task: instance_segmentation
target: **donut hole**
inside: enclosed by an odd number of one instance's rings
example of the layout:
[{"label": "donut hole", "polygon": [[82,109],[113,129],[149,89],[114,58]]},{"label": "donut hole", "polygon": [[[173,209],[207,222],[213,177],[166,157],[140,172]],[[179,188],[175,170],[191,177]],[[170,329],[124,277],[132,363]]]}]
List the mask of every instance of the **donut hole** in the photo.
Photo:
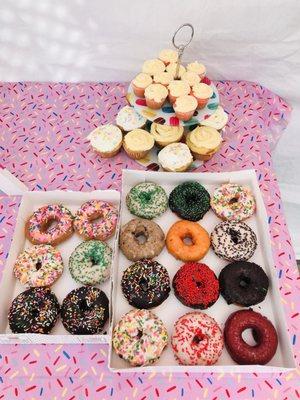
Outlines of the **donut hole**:
[{"label": "donut hole", "polygon": [[256,331],[254,329],[250,328],[248,328],[243,331],[241,335],[244,342],[250,346],[253,347],[257,345],[259,340],[258,341],[258,336]]},{"label": "donut hole", "polygon": [[190,236],[186,236],[182,239],[184,244],[188,246],[192,246],[194,244],[192,238]]},{"label": "donut hole", "polygon": [[38,260],[35,265],[37,271],[41,269],[40,268],[42,267],[42,262],[39,260]]},{"label": "donut hole", "polygon": [[35,319],[39,316],[40,312],[40,309],[36,308],[32,310],[31,314],[34,319]]},{"label": "donut hole", "polygon": [[97,225],[96,224],[102,221],[103,217],[102,213],[98,212],[93,214],[89,217],[89,222],[93,224],[93,225]]},{"label": "donut hole", "polygon": [[141,192],[139,197],[141,201],[142,202],[147,203],[151,201],[152,197],[152,192]]},{"label": "donut hole", "polygon": [[237,203],[239,200],[238,196],[235,196],[231,198],[228,203],[229,205],[233,205]]},{"label": "donut hole", "polygon": [[44,222],[41,226],[41,231],[45,233],[46,233],[52,230],[56,229],[56,228],[58,224],[58,220],[54,218],[49,218],[48,220]]},{"label": "donut hole", "polygon": [[80,311],[84,312],[88,310],[89,309],[88,305],[86,301],[86,299],[81,299],[83,300],[80,300],[78,304]]},{"label": "donut hole", "polygon": [[197,345],[198,344],[205,338],[205,336],[202,332],[198,332],[193,338],[192,342]]},{"label": "donut hole", "polygon": [[143,335],[143,331],[139,330],[138,331],[138,332],[136,336],[136,337],[139,341],[141,339]]},{"label": "donut hole", "polygon": [[236,244],[238,244],[239,243],[241,239],[240,234],[239,232],[231,228],[229,230],[229,234],[233,243]]},{"label": "donut hole", "polygon": [[245,276],[241,276],[240,278],[239,285],[242,288],[246,288],[250,285],[251,281],[251,279],[250,278]]},{"label": "donut hole", "polygon": [[139,245],[141,245],[145,244],[148,238],[145,232],[143,231],[139,231],[134,233],[135,240],[137,241]]},{"label": "donut hole", "polygon": [[139,284],[141,288],[144,292],[147,292],[149,289],[149,283],[147,278],[146,277],[142,277],[139,282]]}]

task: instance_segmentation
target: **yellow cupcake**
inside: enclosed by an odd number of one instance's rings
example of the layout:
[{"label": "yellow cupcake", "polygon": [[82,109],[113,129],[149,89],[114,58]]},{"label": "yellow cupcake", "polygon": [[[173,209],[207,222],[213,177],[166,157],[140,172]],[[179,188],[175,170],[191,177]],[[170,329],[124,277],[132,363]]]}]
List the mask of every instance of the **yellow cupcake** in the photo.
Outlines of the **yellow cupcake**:
[{"label": "yellow cupcake", "polygon": [[164,85],[160,84],[151,84],[145,89],[145,93],[144,93],[146,101],[147,106],[152,109],[157,109],[161,108],[166,99],[168,95],[168,91],[166,87]]},{"label": "yellow cupcake", "polygon": [[172,104],[176,101],[177,98],[184,95],[188,95],[190,93],[191,89],[188,83],[180,80],[172,80],[168,86],[169,94],[169,99]]},{"label": "yellow cupcake", "polygon": [[133,90],[136,96],[141,97],[145,96],[144,95],[144,92],[147,86],[149,86],[152,82],[153,81],[151,76],[148,74],[144,73],[140,73],[133,79],[132,84]]},{"label": "yellow cupcake", "polygon": [[192,118],[193,114],[197,107],[197,100],[192,96],[188,95],[184,95],[177,98],[173,106],[176,115],[180,120],[187,121]]},{"label": "yellow cupcake", "polygon": [[100,154],[101,157],[106,158],[112,157],[118,153],[122,145],[122,133],[120,129],[116,126],[109,124],[98,127],[93,130],[87,137],[90,141],[91,146],[96,152]]},{"label": "yellow cupcake", "polygon": [[199,75],[194,72],[190,71],[186,71],[182,76],[182,81],[186,81],[190,86],[192,86],[198,83],[200,83],[200,79]]},{"label": "yellow cupcake", "polygon": [[153,137],[156,143],[161,146],[163,147],[168,145],[172,143],[179,142],[182,137],[184,132],[184,128],[181,126],[171,126],[158,124],[153,122],[151,126],[150,133]]},{"label": "yellow cupcake", "polygon": [[167,72],[161,72],[161,73],[154,75],[154,77],[153,79],[154,83],[158,83],[164,85],[164,86],[168,86],[168,85],[173,79],[173,75],[171,73]]},{"label": "yellow cupcake", "polygon": [[203,126],[199,126],[192,131],[187,134],[186,141],[187,144],[196,159],[197,158],[203,160],[208,160],[218,151],[221,146],[222,142],[222,138],[220,134],[216,129],[209,127]]},{"label": "yellow cupcake", "polygon": [[154,145],[154,140],[152,136],[145,130],[141,129],[134,129],[126,134],[123,141],[123,145],[124,149],[130,158],[137,159],[141,159],[145,157]]},{"label": "yellow cupcake", "polygon": [[201,79],[205,76],[206,71],[206,67],[202,64],[196,61],[195,62],[189,63],[187,66],[187,71],[196,72],[194,73],[198,74]]},{"label": "yellow cupcake", "polygon": [[[175,77],[177,65],[177,63],[171,63],[166,67],[166,71],[170,73]],[[179,71],[179,78],[183,77],[182,76],[186,71],[185,67],[181,65],[180,64]]]},{"label": "yellow cupcake", "polygon": [[176,63],[178,59],[178,52],[172,49],[164,49],[160,51],[159,55],[159,59],[165,63],[165,65],[167,65],[171,63]]},{"label": "yellow cupcake", "polygon": [[143,65],[142,70],[143,73],[146,73],[152,76],[161,72],[165,71],[165,65],[161,60],[157,59],[152,59],[150,60],[146,60]]}]

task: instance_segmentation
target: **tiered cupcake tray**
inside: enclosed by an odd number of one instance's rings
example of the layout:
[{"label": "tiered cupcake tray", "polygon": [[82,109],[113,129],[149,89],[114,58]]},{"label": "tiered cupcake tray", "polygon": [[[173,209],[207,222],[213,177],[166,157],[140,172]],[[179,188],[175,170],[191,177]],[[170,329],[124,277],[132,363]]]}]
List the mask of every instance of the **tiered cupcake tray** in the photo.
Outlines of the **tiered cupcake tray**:
[{"label": "tiered cupcake tray", "polygon": [[[168,371],[181,372],[268,372],[281,372],[296,368],[288,333],[273,259],[266,212],[256,175],[254,170],[218,173],[176,173],[170,174],[166,173],[123,170],[120,221],[120,227],[135,217],[129,211],[126,205],[126,196],[132,187],[139,183],[146,182],[153,182],[163,187],[168,195],[178,184],[189,181],[199,181],[211,195],[215,189],[224,183],[236,183],[250,188],[256,200],[256,212],[244,222],[256,233],[258,245],[254,254],[248,261],[258,264],[267,274],[269,281],[269,287],[265,300],[250,308],[270,319],[275,328],[279,339],[277,350],[273,358],[265,365],[238,365],[231,358],[225,347],[220,358],[215,365],[208,366],[181,366],[176,362],[171,346],[171,337],[174,330],[174,323],[178,318],[186,313],[196,311],[191,308],[185,306],[176,298],[172,287],[168,298],[161,304],[151,310],[161,319],[167,329],[169,338],[168,344],[161,356],[153,365],[141,367],[131,367],[129,363],[119,357],[110,344],[109,367],[112,371],[125,372],[164,372]],[[121,290],[121,280],[124,270],[133,263],[126,258],[120,249],[116,255],[116,260],[112,274],[113,289],[112,298],[112,307],[111,332],[124,314],[134,309],[126,300]],[[225,322],[230,314],[238,310],[248,308],[233,304],[228,305],[221,295],[214,305],[202,311],[215,319],[223,331]],[[171,282],[175,274],[184,262],[176,260],[165,247],[156,259],[160,263],[167,269]],[[200,261],[208,265],[215,273],[217,277],[224,266],[230,262],[220,259],[210,247],[205,257]],[[180,219],[168,208],[164,214],[152,220],[160,226],[166,235],[171,225]],[[222,221],[210,209],[199,223],[210,233],[217,224]],[[250,343],[255,344],[249,329],[243,333],[243,337]]]}]

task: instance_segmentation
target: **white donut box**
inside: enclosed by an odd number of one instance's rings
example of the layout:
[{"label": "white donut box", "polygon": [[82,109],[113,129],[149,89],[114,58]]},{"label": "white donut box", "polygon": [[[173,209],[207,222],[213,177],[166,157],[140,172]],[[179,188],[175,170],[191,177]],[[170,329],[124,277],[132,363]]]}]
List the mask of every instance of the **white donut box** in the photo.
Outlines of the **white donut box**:
[{"label": "white donut box", "polygon": [[[266,211],[254,170],[218,173],[176,173],[123,170],[121,200],[119,192],[112,190],[100,190],[89,192],[55,191],[43,192],[39,191],[33,192],[27,191],[24,185],[20,186],[13,178],[5,182],[5,193],[10,194],[21,194],[22,196],[12,243],[0,284],[0,344],[45,343],[109,343],[109,368],[115,372],[187,372],[282,372],[296,368],[282,303],[273,259]],[[170,343],[156,363],[146,367],[133,367],[118,357],[112,348],[110,339],[112,330],[119,319],[132,308],[127,302],[122,293],[120,283],[123,271],[131,264],[118,249],[119,227],[133,218],[126,207],[125,198],[131,187],[138,183],[147,181],[154,182],[162,186],[168,195],[177,184],[190,180],[198,180],[212,194],[214,188],[225,182],[239,183],[250,187],[256,199],[257,209],[255,214],[245,222],[254,230],[258,238],[258,248],[249,261],[259,264],[266,272],[271,283],[265,301],[251,308],[261,313],[271,320],[277,330],[279,341],[277,351],[273,359],[266,366],[254,365],[238,365],[231,359],[225,347],[217,364],[210,366],[181,366],[175,361]],[[112,276],[110,280],[98,286],[110,297],[110,321],[104,329],[105,335],[71,335],[64,329],[60,318],[50,334],[14,334],[10,332],[7,320],[8,311],[13,298],[26,289],[17,281],[12,272],[15,259],[21,251],[31,245],[24,235],[24,225],[27,218],[40,206],[52,203],[64,204],[74,213],[86,200],[99,199],[109,201],[120,207],[120,217],[115,236],[106,242],[113,248]],[[65,266],[63,274],[52,287],[53,292],[57,295],[59,302],[73,289],[81,286],[72,279],[68,269],[68,260],[71,253],[82,240],[75,232],[69,239],[57,246],[62,254]],[[171,290],[168,300],[152,310],[165,324],[171,339],[174,323],[181,315],[194,310],[182,305]],[[227,318],[232,312],[242,308],[235,305],[227,305],[221,295],[217,302],[204,312],[216,319],[222,329]],[[171,281],[177,270],[183,263],[177,260],[164,249],[156,259],[167,268]],[[217,276],[227,262],[219,258],[210,249],[207,255],[201,260],[212,268]],[[169,228],[179,218],[168,209],[162,216],[153,220],[159,224],[166,234]],[[210,210],[199,223],[210,233],[220,219]],[[245,337],[250,344],[253,339],[250,332]],[[12,182],[12,189],[9,188],[8,182]]]}]

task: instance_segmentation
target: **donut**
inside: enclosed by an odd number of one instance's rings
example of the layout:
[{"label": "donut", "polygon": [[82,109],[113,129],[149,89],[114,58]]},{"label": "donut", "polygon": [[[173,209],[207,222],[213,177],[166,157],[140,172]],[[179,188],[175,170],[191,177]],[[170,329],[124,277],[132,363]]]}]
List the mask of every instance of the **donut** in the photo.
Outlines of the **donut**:
[{"label": "donut", "polygon": [[219,283],[217,278],[213,271],[205,264],[193,262],[188,262],[180,267],[180,268],[176,273],[173,279],[172,286],[173,286],[175,295],[180,302],[186,306],[196,309],[206,309],[214,304],[218,300],[219,294]]},{"label": "donut", "polygon": [[35,245],[23,251],[18,257],[13,268],[15,277],[19,280],[21,284],[31,287],[50,286],[61,276],[64,267],[62,257],[59,251],[50,245]]},{"label": "donut", "polygon": [[103,282],[109,278],[110,274],[112,259],[112,249],[104,242],[97,240],[91,240],[79,244],[72,253],[69,259],[69,270],[74,280],[79,283],[86,285],[95,285]]},{"label": "donut", "polygon": [[26,290],[18,295],[13,301],[9,311],[8,318],[10,328],[13,333],[33,333],[46,334],[50,332],[54,326],[58,318],[60,310],[60,305],[54,293],[52,293],[50,289],[45,287],[35,287]]},{"label": "donut", "polygon": [[255,199],[249,187],[239,185],[237,184],[228,183],[222,185],[215,190],[211,199],[210,203],[213,210],[219,218],[224,220],[235,221],[242,221],[248,218],[255,212],[256,204]]},{"label": "donut", "polygon": [[249,306],[257,304],[261,302],[265,299],[269,285],[269,281],[268,277],[262,268],[257,264],[244,261],[230,263],[222,269],[219,276],[220,292],[228,304],[232,304],[232,303],[244,306]]},{"label": "donut", "polygon": [[[276,352],[278,344],[278,340],[277,333],[272,323],[264,316],[250,309],[248,310],[240,310],[233,313],[229,316],[225,324],[224,335],[226,348],[231,357],[236,363],[250,365],[254,364],[263,365],[267,364],[272,359]],[[242,334],[246,329],[251,329],[256,345],[252,346],[250,345],[243,339]]]},{"label": "donut", "polygon": [[167,330],[162,321],[150,310],[131,310],[121,318],[114,328],[112,340],[113,347],[118,356],[128,362],[133,366],[146,366],[155,363],[161,355],[168,342],[168,335]]},{"label": "donut", "polygon": [[257,247],[257,237],[253,230],[243,222],[225,221],[218,224],[214,229],[211,235],[211,242],[214,252],[220,257],[229,261],[237,261],[248,260],[254,253]]},{"label": "donut", "polygon": [[187,313],[179,318],[175,323],[171,343],[175,358],[180,365],[212,365],[217,362],[222,352],[224,345],[223,335],[221,329],[216,321],[211,317],[199,311]]},{"label": "donut", "polygon": [[126,258],[132,261],[137,261],[146,258],[152,259],[161,253],[165,243],[165,236],[163,231],[155,222],[144,219],[133,219],[121,228],[120,237],[120,247]]},{"label": "donut", "polygon": [[[172,225],[167,234],[166,241],[166,245],[169,252],[171,254],[177,259],[187,262],[190,261],[197,261],[203,258],[208,251],[210,246],[210,239],[209,235],[205,229],[197,223],[189,221],[181,220],[183,221],[178,221]],[[191,241],[191,243],[186,243],[187,239]]]},{"label": "donut", "polygon": [[172,211],[177,214],[180,218],[191,221],[198,221],[204,217],[205,213],[209,210],[210,206],[210,196],[208,192],[200,183],[193,181],[189,182],[185,182],[175,187],[170,194],[169,199],[169,206]]},{"label": "donut", "polygon": [[96,287],[88,286],[83,286],[73,290],[64,298],[61,309],[62,323],[67,331],[72,334],[85,335],[98,334],[102,332],[103,328],[109,317],[109,301],[105,293]]},{"label": "donut", "polygon": [[62,242],[72,235],[73,231],[73,216],[67,208],[61,205],[53,204],[55,205],[48,205],[41,207],[30,216],[25,225],[25,235],[30,242],[34,244],[47,244],[56,245]]},{"label": "donut", "polygon": [[118,212],[115,206],[107,202],[99,200],[91,200],[84,203],[76,213],[74,220],[74,228],[85,240],[93,239],[105,241],[112,236],[115,230],[117,224],[118,216]]},{"label": "donut", "polygon": [[156,261],[144,259],[136,262],[130,266],[124,271],[121,282],[122,291],[129,304],[136,308],[145,309],[156,307],[166,300],[168,298],[170,290],[170,280],[169,275],[165,267],[160,264]]},{"label": "donut", "polygon": [[144,182],[136,185],[130,190],[126,197],[126,203],[129,211],[134,215],[138,217],[148,219],[152,219],[159,216],[164,213],[167,209],[168,205],[168,198],[166,193],[164,189],[160,186],[154,183]]}]

